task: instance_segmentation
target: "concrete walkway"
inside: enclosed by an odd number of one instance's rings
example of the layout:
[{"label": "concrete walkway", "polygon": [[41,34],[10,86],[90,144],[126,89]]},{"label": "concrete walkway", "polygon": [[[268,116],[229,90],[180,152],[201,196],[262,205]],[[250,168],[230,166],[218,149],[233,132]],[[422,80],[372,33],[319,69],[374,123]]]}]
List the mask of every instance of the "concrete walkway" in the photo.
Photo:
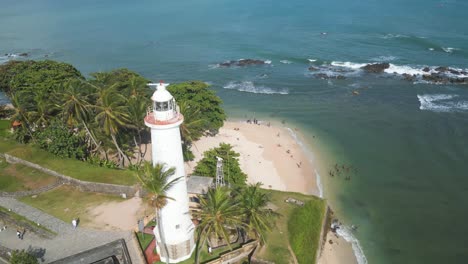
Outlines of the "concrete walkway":
[{"label": "concrete walkway", "polygon": [[59,234],[52,239],[44,239],[37,236],[33,233],[26,231],[22,240],[18,239],[16,235],[16,229],[7,226],[7,230],[0,232],[0,244],[11,249],[26,249],[31,248],[38,252],[42,252],[44,263],[48,263],[98,246],[100,246],[121,238],[125,239],[129,253],[133,263],[145,263],[142,257],[141,251],[131,231],[101,231],[88,229],[79,227],[75,230],[70,223],[66,223],[37,209],[16,200],[12,198],[0,197],[0,206],[11,210],[17,214],[21,215]]}]

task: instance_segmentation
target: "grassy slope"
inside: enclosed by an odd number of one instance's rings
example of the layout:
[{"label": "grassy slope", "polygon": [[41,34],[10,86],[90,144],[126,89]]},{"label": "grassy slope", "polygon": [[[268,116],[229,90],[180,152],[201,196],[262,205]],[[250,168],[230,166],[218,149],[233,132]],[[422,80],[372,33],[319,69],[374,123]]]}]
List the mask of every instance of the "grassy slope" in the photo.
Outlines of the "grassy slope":
[{"label": "grassy slope", "polygon": [[8,164],[4,159],[0,159],[0,191],[12,192],[36,189],[47,185],[51,184],[56,181],[56,178],[47,174],[41,172],[20,164]]},{"label": "grassy slope", "polygon": [[302,207],[294,209],[291,215],[291,218],[288,224],[289,236],[289,241],[299,263],[314,263],[316,258],[317,249],[319,248],[320,240],[320,235],[322,227],[322,218],[323,220],[326,205],[323,203],[318,203],[313,201],[309,201]]},{"label": "grassy slope", "polygon": [[89,215],[88,208],[92,206],[114,201],[121,201],[122,199],[115,196],[93,193],[81,192],[69,186],[63,186],[53,190],[39,194],[36,198],[28,197],[20,198],[20,201],[30,205],[58,218],[67,223],[71,223],[72,219],[78,217],[81,223],[86,225],[93,216]]},{"label": "grassy slope", "polygon": [[132,171],[111,169],[95,166],[91,164],[72,159],[63,159],[45,151],[34,147],[30,145],[19,144],[10,138],[10,134],[7,129],[9,128],[9,120],[0,120],[0,153],[6,153],[11,155],[40,165],[44,167],[74,178],[86,181],[107,183],[125,185],[132,185],[138,182]]},{"label": "grassy slope", "polygon": [[[318,198],[297,193],[292,193],[268,190],[272,197],[272,203],[279,207],[276,212],[282,215],[277,221],[276,227],[272,231],[267,237],[267,244],[257,252],[257,257],[266,260],[272,261],[278,264],[288,264],[292,258],[290,251],[288,249],[288,245],[290,244],[299,262],[305,264],[314,263],[315,259],[310,262],[298,258],[302,255],[302,251],[298,250],[300,245],[296,244],[300,241],[290,239],[306,233],[310,240],[300,242],[307,243],[301,245],[315,255],[319,244],[321,223],[324,216],[322,210],[320,214],[316,214],[314,208],[325,208],[326,202]],[[313,205],[312,207],[307,206],[303,207],[283,202],[289,197],[304,201],[311,201],[307,203]],[[295,219],[302,216],[297,215],[297,211],[302,212],[310,217],[302,219]],[[296,230],[287,227],[291,225],[297,226]],[[319,232],[314,232],[318,228]]]},{"label": "grassy slope", "polygon": [[28,145],[23,145],[23,146],[12,149],[6,153],[13,156],[38,164],[44,167],[74,178],[85,181],[117,184],[126,185],[131,185],[136,184],[137,180],[132,171],[124,170],[111,169],[95,166],[91,164],[72,159],[68,159],[60,158],[52,154],[40,149],[38,149]]}]

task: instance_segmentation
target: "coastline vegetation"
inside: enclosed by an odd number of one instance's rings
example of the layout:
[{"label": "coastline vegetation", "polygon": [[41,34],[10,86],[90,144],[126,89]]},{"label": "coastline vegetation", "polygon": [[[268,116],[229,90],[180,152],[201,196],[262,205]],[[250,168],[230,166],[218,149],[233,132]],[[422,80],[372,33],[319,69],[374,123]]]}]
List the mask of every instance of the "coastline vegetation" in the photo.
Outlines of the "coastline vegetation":
[{"label": "coastline vegetation", "polygon": [[[72,158],[107,167],[133,168],[140,165],[147,150],[143,145],[149,142],[149,130],[144,124],[144,118],[151,103],[150,97],[152,90],[146,85],[149,81],[140,75],[127,69],[118,69],[107,72],[92,73],[89,78],[85,78],[79,71],[69,64],[47,60],[43,61],[11,61],[0,66],[0,89],[6,93],[14,107],[10,122],[15,124],[13,136],[19,143],[32,143],[58,156]],[[185,120],[181,130],[186,160],[193,158],[190,149],[192,143],[203,135],[216,133],[222,125],[226,117],[221,105],[223,101],[204,83],[197,80],[168,86],[178,103]]]}]

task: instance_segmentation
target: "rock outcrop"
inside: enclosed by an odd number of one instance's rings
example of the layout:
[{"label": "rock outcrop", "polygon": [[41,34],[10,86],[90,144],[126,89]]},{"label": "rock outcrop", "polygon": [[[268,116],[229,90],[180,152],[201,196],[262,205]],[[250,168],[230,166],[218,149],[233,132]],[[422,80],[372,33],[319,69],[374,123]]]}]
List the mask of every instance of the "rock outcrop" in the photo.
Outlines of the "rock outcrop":
[{"label": "rock outcrop", "polygon": [[219,64],[220,66],[227,67],[237,66],[241,67],[253,65],[262,65],[267,64],[267,62],[262,60],[250,59],[242,59],[238,60],[233,60],[224,62]]},{"label": "rock outcrop", "polygon": [[367,64],[366,66],[360,67],[367,72],[374,73],[382,73],[384,70],[389,68],[390,66],[390,64],[388,63],[377,63],[373,64]]}]

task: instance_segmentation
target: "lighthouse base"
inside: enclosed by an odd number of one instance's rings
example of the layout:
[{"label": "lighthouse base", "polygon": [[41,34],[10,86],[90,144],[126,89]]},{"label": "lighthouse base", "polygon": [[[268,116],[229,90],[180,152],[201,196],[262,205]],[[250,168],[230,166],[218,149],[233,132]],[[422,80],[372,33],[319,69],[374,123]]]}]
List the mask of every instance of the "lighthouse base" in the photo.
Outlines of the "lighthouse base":
[{"label": "lighthouse base", "polygon": [[193,235],[190,239],[177,244],[163,244],[157,240],[156,247],[157,251],[160,256],[161,262],[166,262],[167,258],[167,251],[169,255],[168,259],[169,263],[177,263],[186,260],[190,258],[195,248],[194,237],[193,239]]}]

